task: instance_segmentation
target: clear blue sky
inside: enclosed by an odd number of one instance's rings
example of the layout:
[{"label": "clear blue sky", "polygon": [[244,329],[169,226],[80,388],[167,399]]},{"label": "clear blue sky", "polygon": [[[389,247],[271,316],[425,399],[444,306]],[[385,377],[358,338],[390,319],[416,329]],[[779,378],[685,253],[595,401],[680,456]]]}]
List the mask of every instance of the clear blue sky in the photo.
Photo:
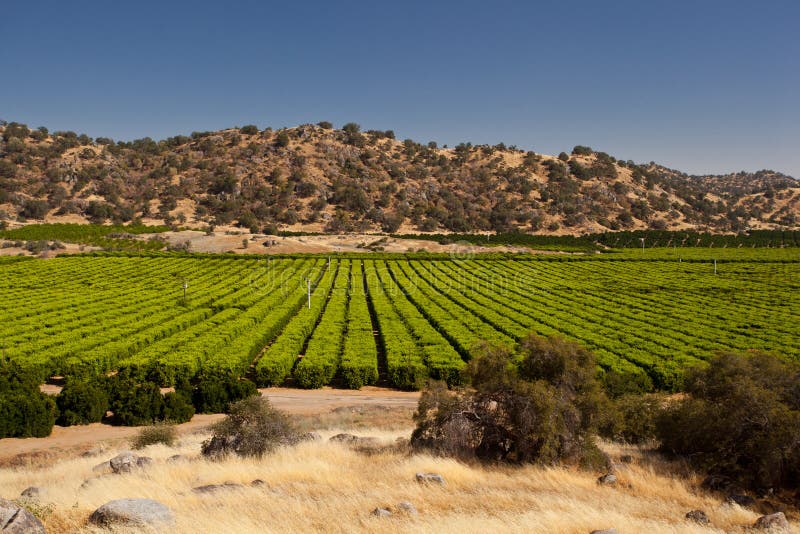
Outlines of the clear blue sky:
[{"label": "clear blue sky", "polygon": [[0,17],[0,118],[118,139],[156,138],[246,124],[279,127],[323,120],[360,123],[365,129],[394,129],[399,137],[443,143],[505,143],[552,154],[583,143],[625,159],[660,162],[695,174],[771,168],[800,177],[800,1],[588,1],[516,2],[459,0],[446,2],[322,1],[184,1],[76,2],[4,2]]}]

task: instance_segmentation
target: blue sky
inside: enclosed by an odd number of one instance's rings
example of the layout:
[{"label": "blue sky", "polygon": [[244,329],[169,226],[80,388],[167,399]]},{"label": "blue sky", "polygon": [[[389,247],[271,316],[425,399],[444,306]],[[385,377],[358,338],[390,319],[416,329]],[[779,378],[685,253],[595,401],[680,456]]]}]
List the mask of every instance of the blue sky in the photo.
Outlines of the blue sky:
[{"label": "blue sky", "polygon": [[582,143],[624,159],[655,161],[696,174],[770,168],[800,177],[800,5],[795,1],[691,1],[525,2],[481,1],[403,2],[357,1],[76,2],[5,2],[0,15],[0,118],[118,139],[157,138],[246,124],[277,127],[329,120],[338,126],[353,120],[367,129],[394,129],[399,137],[445,144],[503,142],[546,153],[557,153]]}]

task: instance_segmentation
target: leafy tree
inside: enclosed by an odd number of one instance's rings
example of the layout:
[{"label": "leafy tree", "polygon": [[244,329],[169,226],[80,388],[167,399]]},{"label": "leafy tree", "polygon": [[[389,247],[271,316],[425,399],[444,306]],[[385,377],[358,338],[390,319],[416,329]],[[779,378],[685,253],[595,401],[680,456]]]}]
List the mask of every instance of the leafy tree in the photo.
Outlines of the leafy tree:
[{"label": "leafy tree", "polygon": [[246,135],[255,135],[259,133],[259,128],[255,125],[245,125],[239,129],[239,133]]},{"label": "leafy tree", "polygon": [[157,384],[151,381],[143,381],[123,374],[115,376],[110,382],[110,407],[114,415],[112,422],[119,425],[134,426],[149,425],[161,419],[164,409],[164,399]]},{"label": "leafy tree", "polygon": [[56,397],[56,403],[59,410],[59,416],[56,423],[63,426],[79,425],[100,422],[105,415],[109,407],[108,393],[103,385],[94,380],[75,378],[67,381],[63,389]]},{"label": "leafy tree", "polygon": [[44,437],[49,435],[55,422],[57,410],[54,399],[40,391],[38,385],[39,379],[33,374],[25,371],[16,363],[9,361],[0,361],[0,438],[9,437]]},{"label": "leafy tree", "polygon": [[567,162],[569,159],[569,155],[564,152],[561,152],[558,156],[558,158],[560,161]]},{"label": "leafy tree", "polygon": [[23,204],[20,214],[23,217],[33,219],[44,219],[50,209],[49,204],[45,201],[41,200],[27,199]]},{"label": "leafy tree", "polygon": [[417,426],[412,436],[412,447],[452,456],[498,461],[550,464],[562,460],[586,462],[598,457],[599,453],[592,440],[608,402],[595,376],[597,372],[594,356],[578,345],[559,338],[544,338],[531,334],[523,339],[514,352],[502,347],[484,346],[470,362],[466,372],[472,388],[448,391],[444,385],[434,385],[423,392],[415,417]]},{"label": "leafy tree", "polygon": [[573,148],[572,153],[572,154],[576,155],[580,155],[587,156],[593,154],[593,152],[592,148],[587,146],[578,145]]},{"label": "leafy tree", "polygon": [[283,148],[289,146],[290,142],[290,138],[288,132],[282,129],[277,135],[275,141],[275,146]]},{"label": "leafy tree", "polygon": [[317,123],[317,127],[318,126],[323,129],[329,130],[333,128],[333,124],[331,122],[327,121],[321,121]]},{"label": "leafy tree", "polygon": [[254,383],[248,380],[240,379],[234,376],[226,376],[224,377],[201,377],[192,394],[192,402],[198,413],[223,413],[227,412],[231,404],[238,401],[254,395],[259,395]]},{"label": "leafy tree", "polygon": [[715,357],[707,367],[690,372],[686,379],[686,398],[671,403],[657,422],[657,434],[665,451],[689,458],[696,465],[714,474],[753,488],[800,487],[800,375],[800,365],[763,353],[740,354],[724,353]]}]

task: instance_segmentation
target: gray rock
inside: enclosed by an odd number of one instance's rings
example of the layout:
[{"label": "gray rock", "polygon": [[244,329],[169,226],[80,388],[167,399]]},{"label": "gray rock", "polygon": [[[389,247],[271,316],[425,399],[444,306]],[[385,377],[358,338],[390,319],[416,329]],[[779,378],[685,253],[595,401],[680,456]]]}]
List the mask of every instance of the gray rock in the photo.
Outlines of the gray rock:
[{"label": "gray rock", "polygon": [[184,455],[179,454],[175,454],[175,455],[169,457],[166,461],[168,463],[177,463],[187,461],[191,460],[190,459],[190,458]]},{"label": "gray rock", "polygon": [[789,524],[783,512],[778,512],[772,514],[766,515],[759,518],[754,524],[754,528],[769,530],[789,530]]},{"label": "gray rock", "polygon": [[193,488],[192,491],[196,493],[203,494],[207,494],[225,490],[230,490],[241,489],[245,487],[244,485],[236,483],[228,482],[220,484],[211,484]]},{"label": "gray rock", "polygon": [[111,466],[110,461],[106,461],[96,465],[92,469],[93,472],[102,474],[105,473],[109,473],[113,472]]},{"label": "gray rock", "polygon": [[371,513],[372,516],[381,517],[389,517],[393,514],[387,509],[383,508],[375,508]]},{"label": "gray rock", "polygon": [[90,523],[106,527],[116,525],[129,525],[159,527],[174,524],[174,514],[170,509],[161,503],[150,499],[121,499],[111,501],[103,505],[92,513],[89,519]]},{"label": "gray rock", "polygon": [[407,501],[403,501],[397,504],[397,510],[409,515],[418,515],[418,512],[415,506],[411,503]]},{"label": "gray rock", "polygon": [[701,525],[709,525],[710,521],[705,512],[701,510],[693,510],[685,514],[685,518]]},{"label": "gray rock", "polygon": [[602,485],[607,485],[611,486],[616,485],[617,481],[617,476],[612,473],[607,473],[597,479],[598,483]]},{"label": "gray rock", "polygon": [[250,484],[251,487],[260,487],[265,485],[266,483],[264,480],[260,479],[254,479]]},{"label": "gray rock", "polygon": [[44,492],[40,487],[31,486],[22,491],[20,497],[26,499],[31,500],[35,500],[40,498]]},{"label": "gray rock", "polygon": [[328,441],[341,443],[357,447],[376,447],[379,443],[378,439],[374,437],[367,437],[357,436],[352,434],[342,433],[331,437]]},{"label": "gray rock", "polygon": [[756,503],[755,499],[747,495],[741,494],[730,494],[726,500],[730,503],[734,503],[742,507],[749,507],[755,505]]},{"label": "gray rock", "polygon": [[81,457],[93,457],[97,456],[101,454],[105,451],[104,447],[97,447],[86,451],[81,454]]},{"label": "gray rock", "polygon": [[613,528],[608,529],[596,530],[592,530],[590,534],[618,534],[617,530]]},{"label": "gray rock", "polygon": [[152,464],[153,460],[148,457],[141,457],[136,455],[129,451],[126,451],[108,461],[111,469],[115,474],[122,474],[129,473],[137,469],[146,467]]},{"label": "gray rock", "polygon": [[440,474],[434,473],[416,473],[415,477],[418,483],[428,484],[432,484],[445,485],[444,478]]},{"label": "gray rock", "polygon": [[11,501],[0,498],[0,531],[4,534],[45,534],[45,530],[43,524],[30,512]]}]

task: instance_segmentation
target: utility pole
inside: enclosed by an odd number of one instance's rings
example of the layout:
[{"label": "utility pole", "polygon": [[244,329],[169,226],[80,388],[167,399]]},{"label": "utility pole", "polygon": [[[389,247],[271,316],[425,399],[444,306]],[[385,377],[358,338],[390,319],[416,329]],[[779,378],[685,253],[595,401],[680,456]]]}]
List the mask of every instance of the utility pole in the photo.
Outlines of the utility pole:
[{"label": "utility pole", "polygon": [[311,307],[311,290],[310,277],[308,277],[307,280],[307,285],[308,305],[308,309],[312,308]]},{"label": "utility pole", "polygon": [[183,295],[183,301],[185,305],[186,303],[186,292],[188,287],[188,283],[185,278],[182,283]]},{"label": "utility pole", "polygon": [[643,237],[640,238],[642,245],[642,251],[644,254],[645,248],[645,238]]},{"label": "utility pole", "polygon": [[717,261],[718,260],[714,259],[714,273],[716,276],[717,272]]}]

